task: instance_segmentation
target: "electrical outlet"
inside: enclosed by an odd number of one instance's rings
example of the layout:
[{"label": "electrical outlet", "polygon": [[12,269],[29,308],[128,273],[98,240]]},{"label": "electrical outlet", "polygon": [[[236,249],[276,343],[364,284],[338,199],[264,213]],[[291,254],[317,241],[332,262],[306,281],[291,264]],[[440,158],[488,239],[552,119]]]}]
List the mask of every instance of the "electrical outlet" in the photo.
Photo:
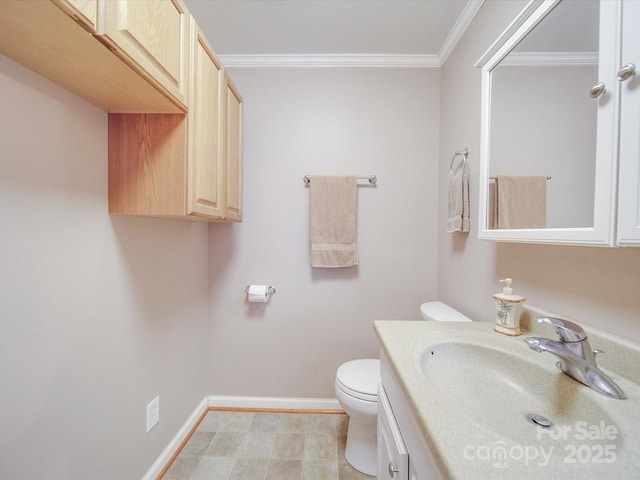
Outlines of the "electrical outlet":
[{"label": "electrical outlet", "polygon": [[159,396],[155,397],[146,407],[146,433],[149,433],[152,429],[159,421],[160,416],[159,407]]}]

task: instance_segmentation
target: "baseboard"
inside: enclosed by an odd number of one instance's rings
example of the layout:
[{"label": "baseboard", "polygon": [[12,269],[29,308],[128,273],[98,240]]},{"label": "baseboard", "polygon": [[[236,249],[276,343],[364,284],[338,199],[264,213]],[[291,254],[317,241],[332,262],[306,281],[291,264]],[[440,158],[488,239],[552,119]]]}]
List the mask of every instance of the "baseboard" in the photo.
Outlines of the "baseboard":
[{"label": "baseboard", "polygon": [[307,398],[285,397],[260,397],[238,396],[228,396],[210,395],[208,398],[208,407],[245,408],[283,410],[343,410],[336,398]]},{"label": "baseboard", "polygon": [[149,469],[140,480],[156,480],[158,477],[174,458],[190,435],[192,431],[206,411],[211,408],[241,408],[275,410],[307,410],[330,411],[341,411],[342,408],[336,398],[306,398],[284,397],[261,397],[209,395],[202,400],[167,446]]},{"label": "baseboard", "polygon": [[181,447],[184,441],[189,437],[191,432],[208,408],[208,397],[205,397],[199,404],[157,459],[143,476],[141,480],[156,480]]}]

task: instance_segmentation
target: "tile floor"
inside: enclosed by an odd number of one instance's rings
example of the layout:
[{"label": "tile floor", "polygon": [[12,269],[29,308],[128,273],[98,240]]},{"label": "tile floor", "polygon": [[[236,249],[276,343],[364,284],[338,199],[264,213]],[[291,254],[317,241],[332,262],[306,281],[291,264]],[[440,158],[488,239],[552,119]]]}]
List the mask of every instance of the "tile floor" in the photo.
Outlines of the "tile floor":
[{"label": "tile floor", "polygon": [[289,413],[211,410],[204,418],[162,479],[163,480],[368,480],[375,478],[363,474],[352,468],[346,461],[344,455],[348,418],[346,414],[320,413]]}]

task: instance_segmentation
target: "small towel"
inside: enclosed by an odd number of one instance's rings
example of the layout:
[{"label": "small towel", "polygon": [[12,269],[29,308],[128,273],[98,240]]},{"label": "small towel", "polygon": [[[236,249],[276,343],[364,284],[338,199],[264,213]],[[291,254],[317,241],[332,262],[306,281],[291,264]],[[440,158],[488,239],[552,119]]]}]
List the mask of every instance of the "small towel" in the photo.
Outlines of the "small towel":
[{"label": "small towel", "polygon": [[488,214],[487,227],[492,230],[497,228],[497,218],[498,214],[497,207],[497,189],[496,184],[495,179],[489,181],[489,193],[487,211],[488,209]]},{"label": "small towel", "polygon": [[497,229],[515,229],[546,228],[547,190],[547,180],[545,176],[496,176]]},{"label": "small towel", "polygon": [[332,268],[353,266],[358,264],[358,255],[356,245],[357,191],[357,176],[310,176],[309,216],[310,260],[312,267]]},{"label": "small towel", "polygon": [[450,176],[449,180],[448,201],[447,233],[460,232],[468,232],[470,228],[469,209],[469,180],[467,170],[463,169]]}]

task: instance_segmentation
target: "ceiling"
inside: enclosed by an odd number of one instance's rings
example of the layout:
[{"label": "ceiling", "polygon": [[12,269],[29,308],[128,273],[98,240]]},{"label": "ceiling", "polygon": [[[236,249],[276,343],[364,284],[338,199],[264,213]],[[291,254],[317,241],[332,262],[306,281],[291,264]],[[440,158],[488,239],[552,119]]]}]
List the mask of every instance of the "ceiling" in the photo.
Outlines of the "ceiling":
[{"label": "ceiling", "polygon": [[419,56],[432,58],[439,64],[457,29],[463,29],[484,0],[220,0],[183,0],[194,16],[216,53],[222,57],[250,56]]}]

